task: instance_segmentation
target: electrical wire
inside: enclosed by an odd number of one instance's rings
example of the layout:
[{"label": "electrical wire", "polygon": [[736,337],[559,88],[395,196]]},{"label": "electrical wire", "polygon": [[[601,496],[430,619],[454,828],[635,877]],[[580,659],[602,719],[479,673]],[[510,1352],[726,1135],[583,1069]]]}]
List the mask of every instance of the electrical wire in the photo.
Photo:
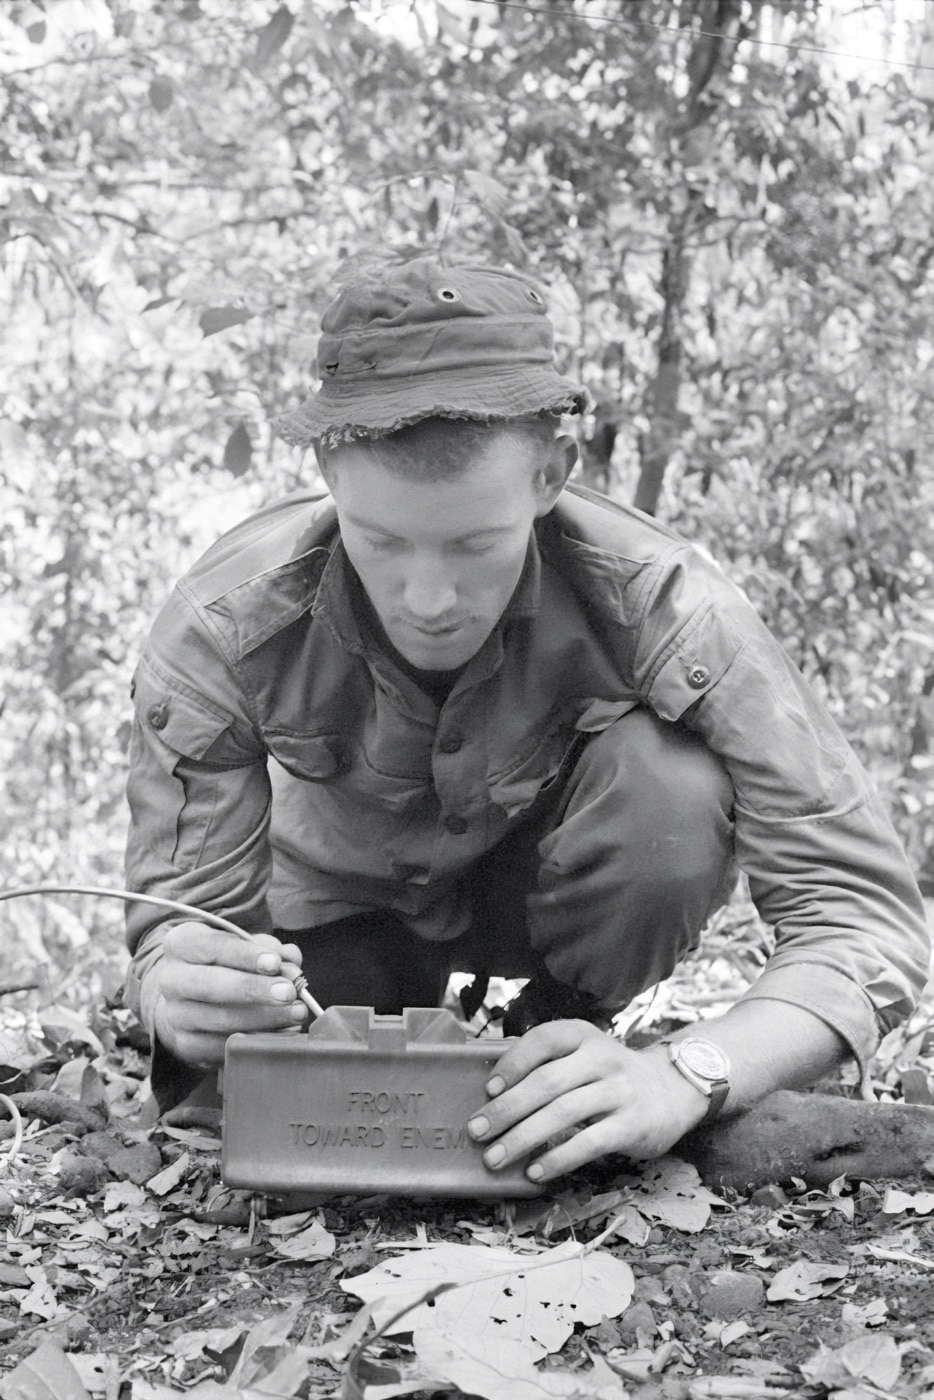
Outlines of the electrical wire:
[{"label": "electrical wire", "polygon": [[[78,884],[43,883],[35,885],[18,887],[0,891],[0,902],[26,896],[65,893],[116,898],[128,903],[144,903],[187,915],[200,922],[205,923],[231,933],[244,940],[252,942],[252,935],[222,916],[172,899],[115,888]],[[293,981],[298,996],[316,1019],[323,1014],[323,1009],[308,989],[307,979],[300,971]]]}]

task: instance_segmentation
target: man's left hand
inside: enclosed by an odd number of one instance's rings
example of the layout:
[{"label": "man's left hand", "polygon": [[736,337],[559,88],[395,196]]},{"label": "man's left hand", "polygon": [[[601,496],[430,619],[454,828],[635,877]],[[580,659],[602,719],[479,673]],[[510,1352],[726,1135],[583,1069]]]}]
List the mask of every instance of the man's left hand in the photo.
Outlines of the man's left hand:
[{"label": "man's left hand", "polygon": [[468,1123],[472,1138],[485,1146],[484,1159],[492,1169],[502,1168],[543,1148],[552,1138],[559,1141],[530,1164],[526,1175],[537,1181],[552,1179],[612,1152],[640,1161],[661,1155],[704,1118],[707,1106],[705,1096],[679,1074],[661,1047],[635,1051],[585,1021],[564,1020],[541,1024],[525,1034],[501,1058],[487,1087],[491,1102]]}]

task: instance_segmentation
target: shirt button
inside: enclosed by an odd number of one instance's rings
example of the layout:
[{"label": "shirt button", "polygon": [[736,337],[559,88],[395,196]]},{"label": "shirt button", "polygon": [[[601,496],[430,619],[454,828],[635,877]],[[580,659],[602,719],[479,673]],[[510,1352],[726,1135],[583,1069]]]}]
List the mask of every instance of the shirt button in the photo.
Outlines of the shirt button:
[{"label": "shirt button", "polygon": [[169,712],[168,702],[161,702],[150,707],[147,716],[148,721],[152,728],[156,730],[163,730],[168,722]]},{"label": "shirt button", "polygon": [[458,752],[461,748],[463,744],[463,735],[457,731],[449,731],[442,736],[439,743],[439,748],[442,753],[451,754]]},{"label": "shirt button", "polygon": [[708,669],[700,665],[694,665],[688,672],[687,679],[689,684],[692,688],[699,689],[706,685],[710,678],[710,673]]},{"label": "shirt button", "polygon": [[464,834],[468,828],[468,822],[463,816],[456,814],[451,814],[445,818],[444,824],[448,832],[454,835]]}]

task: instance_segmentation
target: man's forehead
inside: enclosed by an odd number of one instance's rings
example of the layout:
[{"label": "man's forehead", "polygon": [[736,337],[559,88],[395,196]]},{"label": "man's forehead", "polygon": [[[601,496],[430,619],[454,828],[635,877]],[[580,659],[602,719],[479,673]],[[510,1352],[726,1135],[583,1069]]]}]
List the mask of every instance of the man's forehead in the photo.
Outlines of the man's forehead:
[{"label": "man's forehead", "polygon": [[478,423],[460,420],[433,420],[384,437],[352,439],[324,449],[323,464],[333,470],[365,464],[386,469],[392,474],[433,481],[485,472],[492,462],[524,472],[532,459],[536,444],[528,431],[507,422]]}]

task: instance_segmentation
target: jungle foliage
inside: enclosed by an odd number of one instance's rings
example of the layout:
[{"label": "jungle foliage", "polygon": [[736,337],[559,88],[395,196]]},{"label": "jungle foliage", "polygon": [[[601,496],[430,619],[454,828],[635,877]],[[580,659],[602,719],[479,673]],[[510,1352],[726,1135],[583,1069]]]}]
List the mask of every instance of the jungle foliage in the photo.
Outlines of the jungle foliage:
[{"label": "jungle foliage", "polygon": [[[874,0],[863,7],[881,61],[852,68],[823,50],[840,48],[836,0],[410,0],[239,0],[12,0],[0,17],[0,234],[4,331],[0,348],[0,693],[0,860],[5,885],[49,879],[120,883],[129,676],[148,621],[176,575],[226,524],[314,471],[271,435],[270,420],[308,392],[318,317],[339,278],[361,262],[440,249],[447,257],[501,261],[535,272],[549,287],[564,367],[590,385],[596,406],[583,429],[585,479],[664,518],[714,552],[812,679],[879,782],[920,873],[934,888],[934,267],[934,14],[913,30],[898,0]],[[119,908],[2,905],[23,954],[68,966],[89,929],[104,973],[119,946]]]}]

